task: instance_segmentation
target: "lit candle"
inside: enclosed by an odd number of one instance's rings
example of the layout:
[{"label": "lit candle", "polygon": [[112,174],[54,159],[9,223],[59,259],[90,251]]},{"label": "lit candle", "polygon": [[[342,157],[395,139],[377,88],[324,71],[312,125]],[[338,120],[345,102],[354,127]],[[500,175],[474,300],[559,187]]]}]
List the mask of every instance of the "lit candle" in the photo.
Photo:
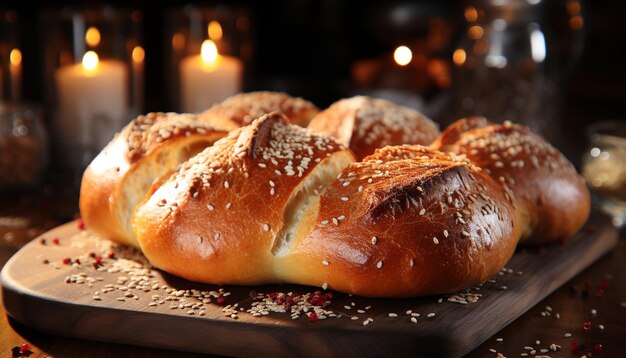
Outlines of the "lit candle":
[{"label": "lit candle", "polygon": [[128,120],[127,69],[123,62],[112,60],[100,61],[97,54],[93,51],[87,51],[83,57],[82,63],[61,67],[54,74],[57,92],[58,109],[57,116],[57,133],[60,137],[59,142],[67,150],[74,150],[78,148],[90,148],[95,151],[101,149]]},{"label": "lit candle", "polygon": [[19,102],[21,98],[21,84],[22,62],[22,52],[16,48],[11,50],[10,55],[10,70],[11,92],[11,100],[14,102]]},{"label": "lit candle", "polygon": [[136,46],[133,50],[131,55],[132,59],[133,81],[133,94],[135,106],[139,111],[143,106],[143,88],[144,68],[145,50],[140,46]]},{"label": "lit candle", "polygon": [[200,112],[209,108],[211,105],[237,93],[241,90],[242,63],[239,59],[232,57],[220,55],[215,44],[212,40],[205,40],[202,46],[200,55],[192,56],[184,58],[180,64],[180,90],[182,111],[192,113]]}]

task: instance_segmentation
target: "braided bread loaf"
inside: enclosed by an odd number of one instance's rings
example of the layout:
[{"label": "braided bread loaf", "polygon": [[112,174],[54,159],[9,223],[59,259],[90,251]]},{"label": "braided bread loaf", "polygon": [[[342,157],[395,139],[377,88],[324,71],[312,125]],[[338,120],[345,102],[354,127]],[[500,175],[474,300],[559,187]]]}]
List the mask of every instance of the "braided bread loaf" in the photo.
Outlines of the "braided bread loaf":
[{"label": "braided bread loaf", "polygon": [[[235,130],[189,159],[160,171],[149,189],[133,187],[121,176],[101,175],[93,168],[87,170],[81,194],[81,210],[89,228],[101,234],[110,223],[98,224],[98,215],[113,217],[123,223],[121,231],[132,233],[127,241],[117,233],[106,235],[118,241],[137,245],[154,265],[168,272],[192,280],[216,284],[256,284],[285,282],[318,286],[361,295],[383,297],[404,297],[449,292],[481,283],[498,272],[509,259],[522,238],[530,243],[553,241],[576,231],[586,219],[589,209],[588,193],[573,168],[555,149],[524,127],[508,124],[496,125],[479,118],[461,120],[451,126],[429,147],[414,145],[385,147],[357,162],[352,151],[331,137],[291,124],[283,114],[271,113]],[[138,193],[123,205],[99,206],[92,193],[101,191],[113,198],[124,190]],[[157,149],[146,149],[142,160],[157,162],[150,154]],[[101,155],[122,155],[125,151],[105,149]],[[139,162],[128,164],[127,173],[141,169]],[[567,209],[557,208],[559,200],[566,200]],[[104,159],[96,159],[96,168],[103,166]],[[119,218],[130,218],[130,228]],[[119,135],[109,146],[114,147]]]}]

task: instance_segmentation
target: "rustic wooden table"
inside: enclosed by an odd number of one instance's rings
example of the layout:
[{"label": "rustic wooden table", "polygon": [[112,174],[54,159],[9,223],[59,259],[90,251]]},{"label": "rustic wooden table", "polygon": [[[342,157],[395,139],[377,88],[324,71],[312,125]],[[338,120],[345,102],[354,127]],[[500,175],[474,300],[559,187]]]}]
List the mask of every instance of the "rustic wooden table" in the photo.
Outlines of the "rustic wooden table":
[{"label": "rustic wooden table", "polygon": [[[496,357],[498,353],[508,357],[544,355],[554,357],[580,357],[584,355],[596,357],[626,357],[626,233],[622,232],[618,244],[614,250],[556,291],[511,324],[471,352],[467,357]],[[0,305],[0,356],[11,356],[13,347],[27,344],[32,352],[31,357],[115,357],[122,356],[145,357],[170,357],[181,356],[181,352],[170,351],[83,340],[58,336],[34,330],[7,317],[4,307]],[[49,200],[21,199],[20,203],[4,199],[0,203],[0,268],[24,244],[43,231],[73,217],[71,199],[64,200],[63,209],[58,209],[59,201],[55,200],[55,210],[50,210]],[[558,352],[542,352],[541,349],[547,349],[553,344],[561,346]],[[188,357],[202,356],[196,354],[184,353]],[[576,353],[572,352],[572,345],[577,345]],[[24,219],[14,219],[18,214]]]}]

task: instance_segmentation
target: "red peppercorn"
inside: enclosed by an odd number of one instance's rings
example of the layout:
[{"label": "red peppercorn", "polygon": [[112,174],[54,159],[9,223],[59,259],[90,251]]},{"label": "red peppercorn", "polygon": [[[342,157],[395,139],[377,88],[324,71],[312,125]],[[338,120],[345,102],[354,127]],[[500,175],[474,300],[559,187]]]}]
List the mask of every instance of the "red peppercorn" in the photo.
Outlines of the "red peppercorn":
[{"label": "red peppercorn", "polygon": [[93,252],[89,252],[89,257],[94,258],[96,257],[96,253],[92,251]]},{"label": "red peppercorn", "polygon": [[86,226],[83,220],[81,219],[79,219],[77,225],[78,229],[80,230],[84,230]]},{"label": "red peppercorn", "polygon": [[30,350],[30,348],[28,344],[25,343],[20,345],[20,353],[24,353]]},{"label": "red peppercorn", "polygon": [[46,243],[47,243],[45,238],[41,238],[43,239],[40,239],[40,244],[42,245],[46,245]]},{"label": "red peppercorn", "polygon": [[594,351],[597,353],[599,353],[603,351],[603,347],[602,344],[598,343],[597,342],[594,346]]},{"label": "red peppercorn", "polygon": [[107,257],[113,259],[111,258],[115,258],[115,252],[111,251],[110,250],[107,254]]},{"label": "red peppercorn", "polygon": [[570,346],[571,352],[575,353],[578,352],[579,348],[579,344],[576,342],[572,342]]},{"label": "red peppercorn", "polygon": [[58,237],[54,237],[52,240],[53,244],[58,245],[60,244],[60,239]]},{"label": "red peppercorn", "polygon": [[225,299],[222,297],[218,297],[216,300],[216,302],[220,304],[224,303]]},{"label": "red peppercorn", "polygon": [[95,263],[98,265],[102,263],[102,257],[96,257],[95,259]]},{"label": "red peppercorn", "polygon": [[317,290],[313,292],[313,295],[318,296],[322,295],[322,292],[318,290]]},{"label": "red peppercorn", "polygon": [[332,292],[329,292],[327,293],[323,296],[327,299],[332,299],[334,296]]},{"label": "red peppercorn", "polygon": [[607,279],[603,279],[601,282],[601,287],[604,289],[608,289],[610,286],[610,281]]},{"label": "red peppercorn", "polygon": [[586,330],[590,330],[592,326],[591,322],[587,320],[586,319],[583,323],[583,329]]},{"label": "red peppercorn", "polygon": [[310,303],[316,306],[322,306],[325,302],[323,298],[316,296],[310,300]]},{"label": "red peppercorn", "polygon": [[71,264],[71,258],[64,258],[62,262],[63,262],[63,264],[67,265]]},{"label": "red peppercorn", "polygon": [[316,313],[313,312],[309,317],[310,321],[315,322],[319,320],[319,319]]}]

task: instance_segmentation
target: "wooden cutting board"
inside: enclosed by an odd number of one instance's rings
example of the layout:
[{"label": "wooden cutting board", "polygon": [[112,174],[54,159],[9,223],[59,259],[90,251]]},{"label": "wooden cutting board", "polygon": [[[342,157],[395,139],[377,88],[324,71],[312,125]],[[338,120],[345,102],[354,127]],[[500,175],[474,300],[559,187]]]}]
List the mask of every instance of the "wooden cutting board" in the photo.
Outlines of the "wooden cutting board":
[{"label": "wooden cutting board", "polygon": [[[313,299],[316,288],[288,285],[249,287],[219,287],[192,283],[153,269],[145,268],[141,255],[122,247],[110,247],[110,242],[95,238],[79,230],[75,222],[56,228],[25,246],[5,266],[1,275],[4,304],[9,316],[31,327],[58,334],[96,340],[231,356],[435,356],[442,357],[463,355],[482,343],[611,249],[617,243],[617,232],[606,217],[595,213],[582,231],[565,243],[539,249],[519,250],[501,272],[494,279],[464,293],[413,299],[371,299],[334,293]],[[273,309],[284,307],[277,300],[291,291],[295,307],[317,308],[317,320],[302,311],[297,319],[288,312],[270,312],[273,306],[260,302],[261,298],[274,303]],[[101,255],[105,255],[97,269],[94,264]],[[323,310],[310,302],[328,304]],[[254,303],[256,311],[256,316],[248,312]],[[110,250],[116,255],[112,258],[106,257]],[[64,259],[71,259],[73,263],[63,263]]]}]

